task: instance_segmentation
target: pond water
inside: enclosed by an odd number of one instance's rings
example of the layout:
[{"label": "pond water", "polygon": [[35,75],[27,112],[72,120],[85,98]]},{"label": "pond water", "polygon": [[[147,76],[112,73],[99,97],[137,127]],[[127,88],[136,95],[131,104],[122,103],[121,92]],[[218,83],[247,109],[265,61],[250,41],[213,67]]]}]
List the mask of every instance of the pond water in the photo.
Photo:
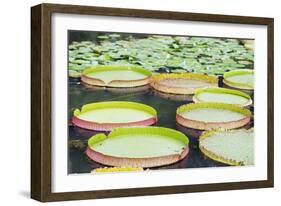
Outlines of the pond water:
[{"label": "pond water", "polygon": [[[93,169],[106,166],[96,163],[88,158],[85,153],[88,138],[95,134],[95,132],[76,127],[71,124],[71,118],[75,108],[80,108],[85,104],[94,102],[111,101],[131,101],[146,104],[156,109],[158,113],[158,119],[157,126],[166,127],[179,130],[186,134],[189,138],[190,142],[190,151],[187,157],[181,161],[174,164],[162,167],[152,168],[155,169],[169,169],[192,168],[213,167],[226,166],[226,165],[210,160],[203,155],[198,148],[198,145],[194,136],[198,136],[195,131],[191,131],[178,125],[175,120],[176,112],[177,107],[181,106],[182,104],[191,103],[191,96],[185,96],[179,95],[167,96],[166,94],[155,92],[147,87],[138,87],[140,88],[126,90],[122,89],[105,90],[102,88],[92,88],[70,78],[68,89],[68,109],[69,121],[68,132],[69,136],[68,159],[68,173],[88,173]],[[252,121],[250,124],[246,126],[248,128],[254,125]]]}]

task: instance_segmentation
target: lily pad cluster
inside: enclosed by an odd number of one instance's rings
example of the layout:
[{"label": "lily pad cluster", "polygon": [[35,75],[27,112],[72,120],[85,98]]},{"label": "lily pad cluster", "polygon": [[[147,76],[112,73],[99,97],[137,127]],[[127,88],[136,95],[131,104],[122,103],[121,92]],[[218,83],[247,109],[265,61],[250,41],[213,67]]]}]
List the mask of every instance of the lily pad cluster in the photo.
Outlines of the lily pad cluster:
[{"label": "lily pad cluster", "polygon": [[99,36],[91,41],[71,42],[68,49],[69,61],[69,75],[72,77],[79,77],[84,69],[91,66],[100,65],[130,65],[141,66],[155,73],[179,73],[186,72],[201,73],[211,75],[222,75],[224,72],[236,69],[253,69],[254,59],[254,40],[244,40],[221,38],[188,37],[170,36],[146,35],[139,36],[112,34],[104,34]]}]

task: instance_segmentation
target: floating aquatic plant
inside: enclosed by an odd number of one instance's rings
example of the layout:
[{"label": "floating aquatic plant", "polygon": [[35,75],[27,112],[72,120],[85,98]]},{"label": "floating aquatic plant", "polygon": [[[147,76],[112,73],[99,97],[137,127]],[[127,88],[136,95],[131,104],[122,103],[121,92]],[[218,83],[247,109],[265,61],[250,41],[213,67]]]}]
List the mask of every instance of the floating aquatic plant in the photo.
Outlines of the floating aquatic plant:
[{"label": "floating aquatic plant", "polygon": [[89,139],[86,154],[93,160],[102,164],[117,167],[142,167],[140,168],[154,167],[166,165],[177,162],[186,157],[189,151],[189,140],[184,134],[176,130],[162,127],[137,127],[133,128],[117,128],[111,132],[108,136],[102,133],[95,135]]},{"label": "floating aquatic plant", "polygon": [[69,46],[69,62],[68,67],[70,71],[69,75],[75,77],[81,75],[85,68],[98,65],[131,65],[143,67],[153,72],[162,73],[176,73],[189,72],[206,74],[211,75],[221,75],[225,72],[240,68],[242,69],[246,68],[253,69],[254,54],[253,50],[254,40],[249,40],[245,41],[236,39],[218,38],[186,37],[170,36],[148,35],[139,35],[107,34],[98,35],[97,39],[88,39],[92,41],[83,41],[79,42],[73,41]]}]

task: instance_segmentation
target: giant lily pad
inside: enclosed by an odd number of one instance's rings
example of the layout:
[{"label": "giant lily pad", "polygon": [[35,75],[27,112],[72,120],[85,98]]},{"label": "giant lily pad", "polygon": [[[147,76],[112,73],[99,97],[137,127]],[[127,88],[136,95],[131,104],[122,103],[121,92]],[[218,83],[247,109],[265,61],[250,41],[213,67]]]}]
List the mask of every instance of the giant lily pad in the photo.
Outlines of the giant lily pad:
[{"label": "giant lily pad", "polygon": [[109,102],[103,102],[87,104],[83,106],[81,110],[77,109],[74,111],[74,115],[72,119],[73,124],[79,127],[86,129],[98,131],[110,131],[115,128],[119,127],[138,126],[144,126],[151,125],[157,122],[157,114],[156,110],[149,106],[142,104],[133,102],[119,101],[113,101]]},{"label": "giant lily pad", "polygon": [[235,90],[222,88],[205,88],[201,89],[196,89],[195,94],[193,97],[193,101],[196,102],[213,102],[222,103],[233,104],[241,106],[247,106],[251,104],[252,104],[252,102],[251,97],[247,94],[246,93]]},{"label": "giant lily pad", "polygon": [[104,134],[98,134],[90,138],[88,142],[88,147],[86,151],[87,156],[95,161],[105,165],[127,167],[153,167],[166,165],[174,163],[182,159],[187,155],[189,150],[188,148],[189,140],[185,135],[178,131],[171,129],[160,127],[143,127],[139,128],[118,128],[114,130],[107,136]]},{"label": "giant lily pad", "polygon": [[223,103],[195,103],[191,104],[181,105],[177,110],[176,115],[176,121],[181,125],[190,128],[202,130],[206,130],[217,129],[221,128],[228,129],[238,128],[243,126],[250,122],[251,116],[251,112],[247,109],[243,109],[242,107]]},{"label": "giant lily pad", "polygon": [[225,84],[231,87],[241,89],[249,90],[253,90],[254,88],[254,71],[250,69],[238,69],[240,70],[235,70],[224,73],[223,78],[224,78],[223,80],[224,84]]},{"label": "giant lily pad", "polygon": [[203,134],[199,139],[199,147],[202,152],[208,157],[212,159],[226,164],[233,165],[254,165],[254,134],[253,129],[248,130],[241,129],[239,130],[217,131],[210,131]]},{"label": "giant lily pad", "polygon": [[149,84],[151,73],[147,70],[140,67],[132,66],[94,66],[96,67],[91,67],[83,71],[81,78],[82,81],[87,84],[96,86],[117,87],[132,87],[143,86]]},{"label": "giant lily pad", "polygon": [[186,73],[182,73],[180,74],[162,74],[153,76],[152,79],[151,85],[154,89],[159,91],[161,92],[175,94],[193,94],[195,90],[195,89],[199,88],[210,87],[217,87],[218,85],[218,79],[215,77],[213,77],[201,74]]}]

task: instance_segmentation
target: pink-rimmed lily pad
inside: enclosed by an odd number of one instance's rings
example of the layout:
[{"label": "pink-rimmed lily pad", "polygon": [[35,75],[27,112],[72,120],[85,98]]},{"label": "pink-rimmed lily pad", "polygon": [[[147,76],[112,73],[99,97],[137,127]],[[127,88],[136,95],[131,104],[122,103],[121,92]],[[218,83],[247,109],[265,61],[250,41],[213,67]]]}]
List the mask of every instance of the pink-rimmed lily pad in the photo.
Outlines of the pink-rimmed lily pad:
[{"label": "pink-rimmed lily pad", "polygon": [[88,142],[88,146],[86,153],[89,158],[104,165],[123,167],[139,167],[146,168],[167,165],[177,162],[186,157],[189,151],[189,140],[184,134],[176,130],[162,127],[140,127],[138,128],[118,128],[114,130],[107,136],[104,134],[98,134],[90,138]]},{"label": "pink-rimmed lily pad", "polygon": [[157,121],[157,114],[156,110],[149,106],[144,104],[134,102],[120,101],[111,101],[107,102],[102,102],[87,104],[83,106],[81,110],[76,108],[71,122],[76,126],[86,129],[98,131],[110,131],[116,128],[121,127],[126,127],[147,126],[155,124]]},{"label": "pink-rimmed lily pad", "polygon": [[198,103],[186,104],[179,107],[176,112],[176,119],[177,123],[185,127],[201,130],[206,130],[221,129],[219,128],[226,129],[231,129],[238,128],[242,127],[246,125],[250,122],[252,115],[250,110],[242,108],[242,107],[234,105],[222,103],[211,103]]}]

